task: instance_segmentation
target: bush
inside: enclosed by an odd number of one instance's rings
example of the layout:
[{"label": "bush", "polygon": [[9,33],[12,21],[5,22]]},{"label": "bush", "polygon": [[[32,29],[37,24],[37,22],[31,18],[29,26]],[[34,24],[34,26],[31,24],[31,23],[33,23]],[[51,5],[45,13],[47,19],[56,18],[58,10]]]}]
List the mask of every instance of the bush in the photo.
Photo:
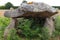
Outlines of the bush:
[{"label": "bush", "polygon": [[[21,30],[22,31],[20,35],[21,37],[30,38],[32,40],[32,39],[35,40],[33,39],[39,40],[48,40],[50,36],[49,37],[48,29],[45,27],[41,26],[41,24],[36,22],[38,21],[36,20],[41,21],[37,19],[38,20],[32,19],[26,19],[22,18],[22,20],[21,18],[19,22],[18,20],[19,23],[17,27],[18,31],[20,28]],[[47,34],[47,35],[46,36],[46,34]],[[39,39],[37,39],[37,38],[38,38]]]}]

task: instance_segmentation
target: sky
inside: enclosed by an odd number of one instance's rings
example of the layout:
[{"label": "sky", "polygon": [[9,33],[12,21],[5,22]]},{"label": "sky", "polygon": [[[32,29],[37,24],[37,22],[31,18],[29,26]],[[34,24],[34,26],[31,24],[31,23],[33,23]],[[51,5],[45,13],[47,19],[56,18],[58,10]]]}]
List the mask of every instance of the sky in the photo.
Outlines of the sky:
[{"label": "sky", "polygon": [[[52,6],[60,6],[60,0],[27,0],[25,1],[32,2],[30,1],[37,2],[43,2]],[[19,6],[23,0],[0,0],[0,6],[4,5],[8,2],[10,2],[15,6]]]}]

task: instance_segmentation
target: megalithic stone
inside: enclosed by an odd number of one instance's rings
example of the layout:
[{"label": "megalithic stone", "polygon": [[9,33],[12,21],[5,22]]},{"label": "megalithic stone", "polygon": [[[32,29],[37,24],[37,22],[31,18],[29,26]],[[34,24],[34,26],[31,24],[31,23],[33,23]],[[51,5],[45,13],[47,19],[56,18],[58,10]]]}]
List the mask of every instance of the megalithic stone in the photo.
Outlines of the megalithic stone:
[{"label": "megalithic stone", "polygon": [[4,31],[4,40],[7,40],[7,36],[8,36],[10,30],[15,28],[16,23],[15,25],[16,21],[16,19],[14,18],[12,18],[10,23],[6,28]]},{"label": "megalithic stone", "polygon": [[43,17],[49,17],[57,13],[57,10],[54,8],[44,3],[39,2],[41,3],[33,2],[32,4],[24,3],[21,4],[20,7],[19,7],[16,9],[11,11],[10,9],[10,11],[6,11],[4,15],[7,17],[19,17],[19,16],[23,17],[21,16],[25,17],[26,15],[26,17],[30,16],[33,17],[34,16],[35,18],[36,15],[40,17],[40,16]]},{"label": "megalithic stone", "polygon": [[4,15],[6,17],[17,17],[22,15],[23,14],[25,13],[21,11],[19,13],[19,10],[17,9],[13,10],[10,10],[5,12]]},{"label": "megalithic stone", "polygon": [[[45,25],[43,25],[49,29],[50,36],[54,30],[54,23],[52,19],[50,17],[54,15],[55,14],[57,14],[57,10],[54,8],[44,3],[39,3],[33,2],[32,4],[24,3],[21,4],[21,6],[14,10],[10,10],[5,12],[4,15],[6,17],[14,18],[19,17],[30,17],[28,16],[35,17],[45,17],[46,19]],[[15,27],[15,19],[12,19],[11,23],[10,24],[4,32],[4,37],[6,38],[7,35],[5,34],[8,34],[10,29]]]},{"label": "megalithic stone", "polygon": [[50,18],[46,18],[46,20],[44,26],[45,27],[47,28],[50,36],[52,36],[52,34],[55,30],[54,24],[53,17],[48,17]]}]

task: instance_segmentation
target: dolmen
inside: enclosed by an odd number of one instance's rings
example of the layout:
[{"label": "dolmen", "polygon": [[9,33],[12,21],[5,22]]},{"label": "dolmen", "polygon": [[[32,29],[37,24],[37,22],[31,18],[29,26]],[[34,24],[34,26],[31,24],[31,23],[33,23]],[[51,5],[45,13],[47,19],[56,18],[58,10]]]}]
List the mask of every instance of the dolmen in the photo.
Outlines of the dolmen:
[{"label": "dolmen", "polygon": [[15,28],[17,23],[17,18],[37,18],[37,17],[41,18],[45,18],[46,20],[44,24],[45,27],[48,27],[50,34],[51,35],[54,30],[54,22],[52,16],[58,13],[57,9],[56,9],[49,5],[44,3],[38,2],[40,3],[34,2],[30,3],[22,3],[17,9],[6,11],[4,14],[5,17],[12,18],[10,23],[6,29],[5,28],[4,35],[5,39],[10,29]]},{"label": "dolmen", "polygon": [[19,7],[16,9],[11,11],[10,9],[10,11],[6,11],[4,15],[6,16],[4,17],[13,17],[11,18],[16,17],[25,17],[23,16],[29,17],[27,16],[36,17],[34,16],[43,17],[49,17],[55,14],[56,14],[57,10],[54,8],[44,3],[39,3],[33,2],[32,4],[24,3],[21,4],[20,7]]}]

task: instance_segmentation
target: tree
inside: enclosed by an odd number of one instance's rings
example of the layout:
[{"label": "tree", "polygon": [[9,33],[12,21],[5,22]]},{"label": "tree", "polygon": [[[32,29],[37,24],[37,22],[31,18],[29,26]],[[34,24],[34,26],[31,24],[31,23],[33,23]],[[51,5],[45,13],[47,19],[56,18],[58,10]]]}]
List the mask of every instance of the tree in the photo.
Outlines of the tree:
[{"label": "tree", "polygon": [[27,1],[25,0],[23,0],[22,3],[27,3]]},{"label": "tree", "polygon": [[9,2],[5,4],[5,8],[8,9],[10,9],[10,7],[13,7],[13,4]]}]

